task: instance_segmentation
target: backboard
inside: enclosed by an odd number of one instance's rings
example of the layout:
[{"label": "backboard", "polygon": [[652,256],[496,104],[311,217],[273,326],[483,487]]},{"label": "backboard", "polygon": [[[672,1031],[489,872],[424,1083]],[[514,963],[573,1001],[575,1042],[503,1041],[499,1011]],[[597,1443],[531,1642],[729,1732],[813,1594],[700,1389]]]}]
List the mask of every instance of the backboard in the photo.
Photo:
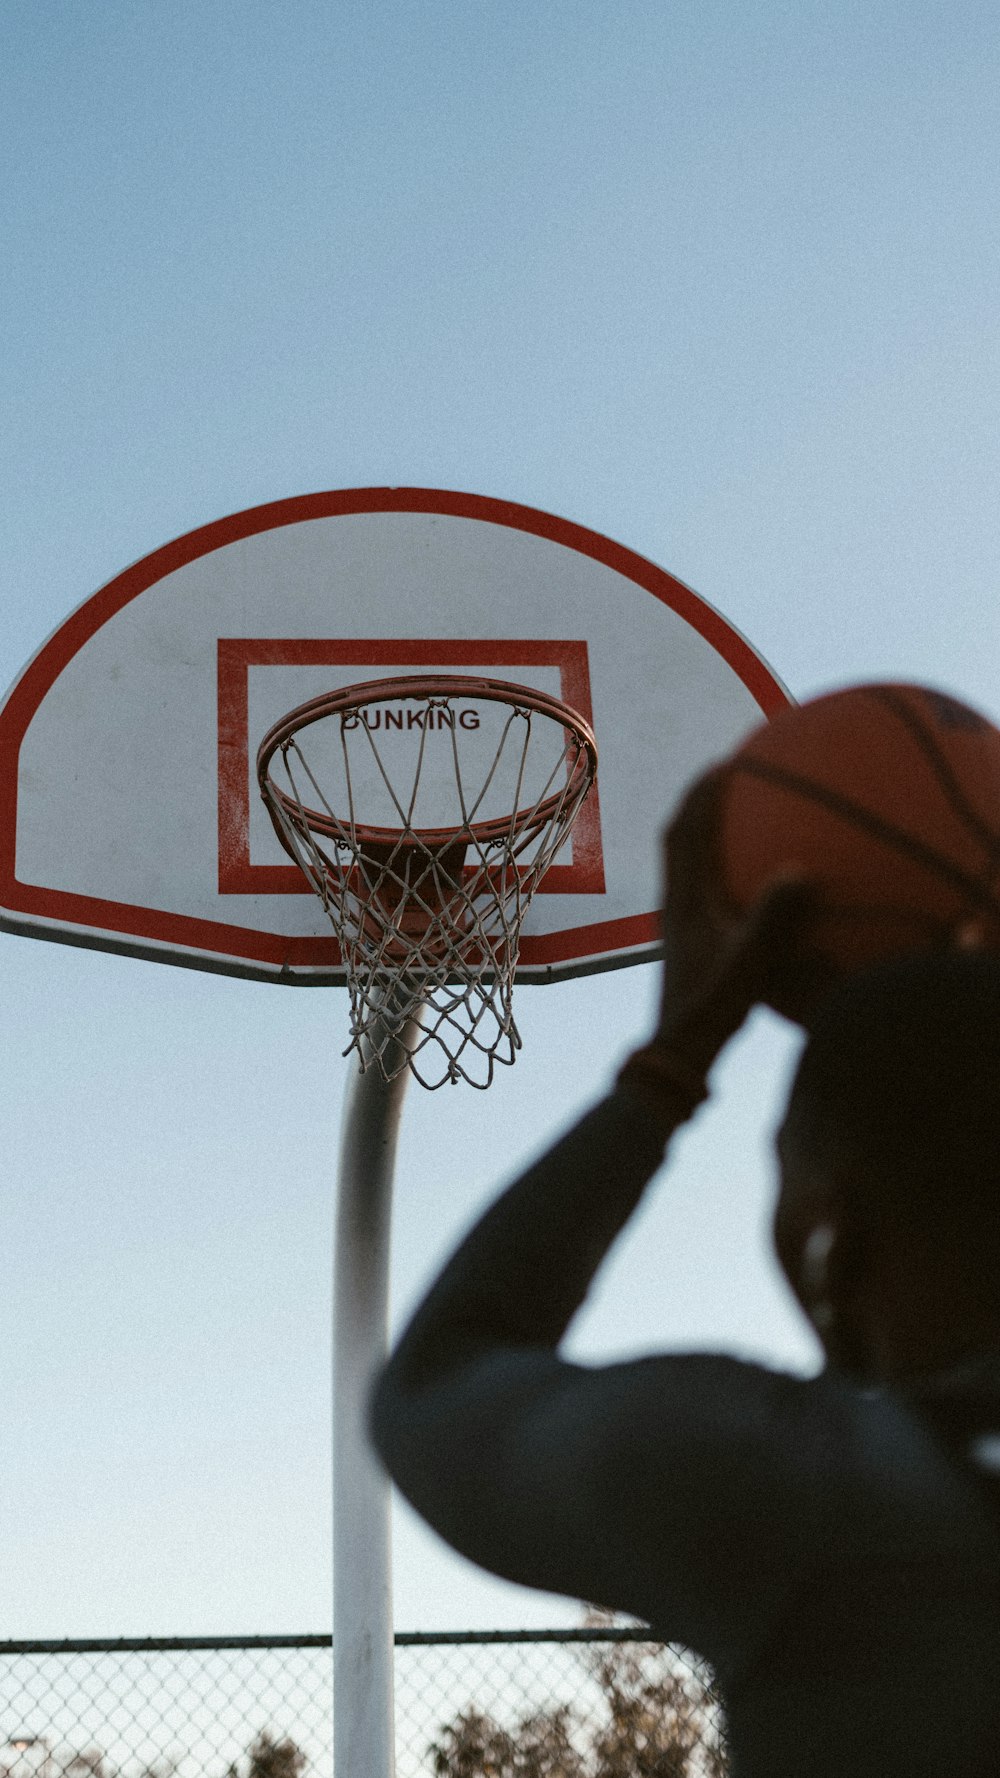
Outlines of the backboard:
[{"label": "backboard", "polygon": [[[28,664],[0,710],[0,926],[11,931],[244,976],[298,984],[342,982],[344,967],[329,923],[298,868],[281,849],[258,791],[254,764],[261,738],[289,709],[350,684],[416,674],[451,674],[523,684],[572,706],[597,735],[598,784],[534,897],[522,932],[517,980],[546,980],[641,961],[656,952],[660,828],[690,779],[791,700],[751,646],[709,605],[659,567],[590,530],[533,509],[474,495],[410,488],[376,488],[311,494],[239,512],[185,535],[132,566],[78,607]],[[418,742],[402,704],[381,714],[397,753]],[[464,743],[474,747],[491,714],[471,699],[458,710]]]}]

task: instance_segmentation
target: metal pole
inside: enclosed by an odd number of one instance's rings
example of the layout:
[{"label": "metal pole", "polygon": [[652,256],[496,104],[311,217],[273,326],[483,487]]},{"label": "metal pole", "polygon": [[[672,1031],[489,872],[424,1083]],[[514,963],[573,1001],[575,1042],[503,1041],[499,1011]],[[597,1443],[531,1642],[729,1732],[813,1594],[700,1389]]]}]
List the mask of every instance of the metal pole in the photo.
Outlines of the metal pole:
[{"label": "metal pole", "polygon": [[[389,1255],[392,1184],[399,1119],[410,1070],[405,1069],[388,1084],[374,1062],[348,1086],[341,1148],[334,1259],[333,1546],[334,1576],[333,1658],[334,1674],[334,1769],[336,1778],[392,1778],[394,1767],[393,1671],[390,1484],[368,1445],[365,1416],[370,1382],[387,1349]],[[416,1020],[403,1039],[416,1036]]]}]

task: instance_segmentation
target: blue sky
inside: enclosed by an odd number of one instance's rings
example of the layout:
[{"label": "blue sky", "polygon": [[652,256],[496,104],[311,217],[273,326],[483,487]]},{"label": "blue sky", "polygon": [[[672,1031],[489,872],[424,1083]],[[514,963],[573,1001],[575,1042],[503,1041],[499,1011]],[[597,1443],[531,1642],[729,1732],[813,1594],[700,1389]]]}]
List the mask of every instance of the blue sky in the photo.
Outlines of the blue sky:
[{"label": "blue sky", "polygon": [[[4,392],[1,650],[8,680],[67,611],[129,562],[193,526],[250,504],[318,488],[404,482],[520,499],[603,531],[661,563],[727,613],[799,697],[861,677],[935,681],[997,716],[999,38],[986,4],[570,3],[340,5],[13,3],[5,10],[2,65]],[[329,1270],[346,1007],[341,992],[302,995],[2,937],[7,1182],[1,1198],[4,1584],[0,1636],[291,1631],[329,1625]],[[769,1141],[796,1039],[762,1014],[722,1063],[717,1092],[611,1261],[573,1339],[588,1358],[661,1344],[733,1346],[802,1367],[814,1360],[768,1258]],[[394,1294],[401,1313],[481,1203],[603,1084],[650,1017],[656,981],[646,969],[521,994],[522,1058],[488,1095],[409,1096],[399,1170]],[[400,1628],[574,1621],[577,1608],[481,1581],[400,1516],[396,1572]]]}]

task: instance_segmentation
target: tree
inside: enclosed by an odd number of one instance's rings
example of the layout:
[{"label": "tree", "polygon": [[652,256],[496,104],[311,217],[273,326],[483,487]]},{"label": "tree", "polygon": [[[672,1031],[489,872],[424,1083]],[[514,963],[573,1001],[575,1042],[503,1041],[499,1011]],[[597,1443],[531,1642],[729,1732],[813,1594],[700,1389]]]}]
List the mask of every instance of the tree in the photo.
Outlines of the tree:
[{"label": "tree", "polygon": [[691,1658],[684,1673],[669,1652],[634,1643],[613,1643],[588,1649],[587,1664],[602,1690],[608,1715],[593,1734],[591,1744],[593,1778],[690,1778],[697,1772],[705,1778],[725,1778],[727,1770],[720,1710],[708,1670]]},{"label": "tree", "polygon": [[[106,1755],[97,1748],[74,1753],[59,1769],[62,1778],[122,1778],[121,1772],[108,1764]],[[129,1768],[129,1778],[172,1778],[177,1769],[175,1761],[163,1759],[137,1769]]]},{"label": "tree", "polygon": [[248,1750],[245,1774],[241,1774],[235,1763],[228,1768],[226,1778],[299,1778],[307,1764],[307,1755],[289,1738],[277,1740],[266,1730],[261,1730]]},{"label": "tree", "polygon": [[[682,1665],[671,1650],[638,1643],[610,1642],[581,1645],[580,1659],[599,1689],[603,1703],[600,1717],[587,1719],[567,1705],[525,1715],[508,1727],[470,1706],[444,1727],[429,1748],[435,1778],[725,1778],[728,1770],[720,1709],[708,1669],[690,1657]],[[593,1627],[609,1626],[607,1614],[593,1614],[587,1621]]]},{"label": "tree", "polygon": [[469,1708],[441,1731],[441,1740],[430,1747],[436,1778],[587,1778],[587,1769],[571,1738],[571,1713],[568,1707],[560,1707],[550,1712],[526,1716],[510,1732],[492,1718]]}]

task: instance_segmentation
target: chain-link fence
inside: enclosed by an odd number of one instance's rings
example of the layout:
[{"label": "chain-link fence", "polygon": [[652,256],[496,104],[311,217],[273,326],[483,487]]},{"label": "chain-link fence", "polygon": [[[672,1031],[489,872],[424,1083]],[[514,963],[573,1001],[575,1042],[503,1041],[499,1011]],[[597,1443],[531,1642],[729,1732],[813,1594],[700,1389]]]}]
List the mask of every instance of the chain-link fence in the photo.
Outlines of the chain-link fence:
[{"label": "chain-link fence", "polygon": [[[332,1774],[332,1669],[330,1637],[310,1636],[0,1643],[0,1778],[319,1778]],[[597,1771],[678,1778],[720,1778],[725,1771],[723,1724],[709,1673],[687,1652],[650,1641],[642,1630],[602,1627],[575,1631],[422,1633],[396,1635],[397,1778],[477,1778],[478,1774],[530,1773],[536,1778],[588,1778]]]}]

